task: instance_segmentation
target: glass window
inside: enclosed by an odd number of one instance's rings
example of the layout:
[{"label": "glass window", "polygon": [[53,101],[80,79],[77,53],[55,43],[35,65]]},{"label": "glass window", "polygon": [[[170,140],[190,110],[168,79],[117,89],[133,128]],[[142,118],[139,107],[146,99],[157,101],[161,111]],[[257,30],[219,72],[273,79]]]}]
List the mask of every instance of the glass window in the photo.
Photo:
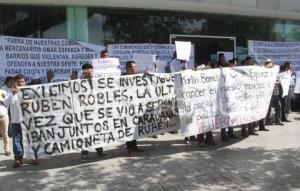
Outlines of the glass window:
[{"label": "glass window", "polygon": [[66,17],[66,11],[64,7],[48,7],[26,6],[0,6],[0,34],[4,35],[26,37],[49,38],[67,38]]}]

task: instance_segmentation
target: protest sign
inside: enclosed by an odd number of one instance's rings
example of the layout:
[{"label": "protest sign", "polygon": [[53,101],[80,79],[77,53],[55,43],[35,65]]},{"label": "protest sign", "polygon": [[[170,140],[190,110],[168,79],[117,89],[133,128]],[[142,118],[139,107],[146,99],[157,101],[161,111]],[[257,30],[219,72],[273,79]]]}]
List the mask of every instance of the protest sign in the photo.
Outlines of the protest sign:
[{"label": "protest sign", "polygon": [[176,85],[176,91],[178,98],[179,111],[182,134],[185,136],[193,135],[209,131],[213,129],[224,128],[232,126],[235,126],[260,120],[266,116],[277,75],[278,71],[278,67],[270,68],[248,66],[246,67],[242,67],[226,68],[193,72],[189,71],[182,72],[182,84]]},{"label": "protest sign", "polygon": [[[286,62],[290,62],[292,66],[293,71],[296,72],[300,72],[300,42],[280,42],[258,41],[248,41],[248,47],[249,55],[253,56],[258,62],[258,63],[263,64],[265,60],[270,59],[272,60],[274,64],[278,65],[282,65]],[[300,91],[300,89],[296,88],[295,89],[295,93]],[[300,77],[295,80],[300,81]]]},{"label": "protest sign", "polygon": [[175,112],[174,76],[170,74],[161,74],[159,75],[139,75],[125,76],[110,78],[99,78],[79,80],[24,87],[20,90],[24,100],[31,100],[21,104],[23,118],[22,123],[23,138],[25,155],[29,159],[37,157],[39,158],[78,151],[85,149],[124,143],[128,141],[134,140],[153,135],[178,129],[179,119]]},{"label": "protest sign", "polygon": [[138,54],[134,53],[133,56],[133,60],[136,62],[137,66],[136,64],[137,69],[137,73],[152,72],[156,72],[156,55],[148,54]]},{"label": "protest sign", "polygon": [[300,94],[300,72],[296,72],[295,79],[292,80],[295,80],[296,84],[295,82],[295,91],[294,92],[298,94]]},{"label": "protest sign", "polygon": [[109,77],[120,76],[121,74],[120,66],[119,61],[117,58],[100,58],[98,59],[93,59],[92,62],[93,67],[94,71],[94,77],[96,78]]},{"label": "protest sign", "polygon": [[217,102],[218,98],[217,96],[218,88],[220,77],[220,69],[214,69],[207,71],[183,71],[181,75],[181,79],[176,78],[176,92],[178,104],[178,108],[180,116],[181,132],[184,136],[196,135],[197,134],[208,131],[214,128],[209,126],[203,126],[202,123],[208,123],[215,120],[215,117],[217,113]]},{"label": "protest sign", "polygon": [[[161,63],[166,63],[170,61],[172,61],[173,55],[174,51],[175,52],[176,48],[175,44],[158,44],[146,43],[144,44],[109,44],[108,47],[108,51],[111,57],[114,57],[119,58],[121,66],[121,71],[125,73],[125,65],[126,61],[133,60],[133,54],[134,54],[158,55],[157,56],[156,60],[161,61],[163,62]],[[188,64],[188,68],[191,68],[190,69],[194,67],[194,46],[192,46],[191,49],[191,55]],[[164,73],[166,71],[159,71],[160,73]]]},{"label": "protest sign", "polygon": [[189,61],[190,56],[191,52],[191,42],[177,41],[175,41],[176,50],[177,58],[177,59],[187,61]]},{"label": "protest sign", "polygon": [[93,45],[88,43],[83,43],[66,39],[45,39],[27,38],[4,36],[0,36],[0,65],[2,69],[0,71],[0,82],[4,81],[5,77],[10,76],[14,76],[20,73],[24,75],[29,79],[37,78],[41,78],[42,81],[46,81],[46,71],[50,69],[55,73],[56,80],[68,80],[72,71],[75,70],[79,71],[81,69],[81,65],[88,62],[91,63],[92,59],[98,58],[100,53],[99,50],[104,50],[104,46]]}]

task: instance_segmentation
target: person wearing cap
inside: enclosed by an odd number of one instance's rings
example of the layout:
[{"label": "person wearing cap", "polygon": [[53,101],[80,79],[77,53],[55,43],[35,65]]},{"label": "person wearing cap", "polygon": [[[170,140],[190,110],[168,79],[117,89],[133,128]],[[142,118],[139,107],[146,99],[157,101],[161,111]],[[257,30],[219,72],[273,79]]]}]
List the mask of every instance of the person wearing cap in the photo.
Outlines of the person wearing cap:
[{"label": "person wearing cap", "polygon": [[[82,65],[82,69],[83,79],[89,79],[93,78],[94,74],[94,72],[92,64],[88,63],[86,63]],[[81,160],[82,162],[86,162],[88,160],[88,156],[89,152],[88,150],[82,150],[81,153]],[[95,149],[97,153],[98,156],[101,156],[108,157],[109,155],[103,151],[103,147],[99,147]]]}]

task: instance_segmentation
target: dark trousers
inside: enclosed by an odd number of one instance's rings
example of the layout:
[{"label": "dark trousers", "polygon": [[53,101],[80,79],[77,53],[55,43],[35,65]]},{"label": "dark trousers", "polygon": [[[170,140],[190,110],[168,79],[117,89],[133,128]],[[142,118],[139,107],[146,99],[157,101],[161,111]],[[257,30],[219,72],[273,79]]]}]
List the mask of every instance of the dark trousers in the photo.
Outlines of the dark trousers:
[{"label": "dark trousers", "polygon": [[12,123],[12,128],[13,144],[13,151],[15,160],[21,160],[23,157],[24,153],[22,139],[23,139],[22,136],[21,124],[17,123]]},{"label": "dark trousers", "polygon": [[136,148],[137,148],[137,141],[135,140],[131,141],[126,142],[126,145],[127,149],[132,151],[133,150]]},{"label": "dark trousers", "polygon": [[267,120],[269,120],[270,119],[271,109],[273,106],[275,109],[275,122],[280,122],[281,116],[281,107],[280,98],[279,94],[278,96],[274,96],[274,94],[271,99],[271,100],[267,114],[266,119]]},{"label": "dark trousers", "polygon": [[283,121],[287,120],[288,116],[288,96],[286,96],[280,99],[281,105],[282,106],[281,109],[281,120]]}]

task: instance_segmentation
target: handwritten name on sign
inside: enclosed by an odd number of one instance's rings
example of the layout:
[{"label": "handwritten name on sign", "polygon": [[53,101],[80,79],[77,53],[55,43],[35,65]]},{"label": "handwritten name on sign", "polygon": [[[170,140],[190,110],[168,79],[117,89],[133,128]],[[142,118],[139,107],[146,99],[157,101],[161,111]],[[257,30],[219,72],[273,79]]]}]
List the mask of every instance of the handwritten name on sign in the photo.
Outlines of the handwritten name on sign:
[{"label": "handwritten name on sign", "polygon": [[278,67],[270,69],[251,66],[253,67],[242,67],[215,69],[211,70],[193,72],[189,71],[182,72],[182,81],[176,84],[176,90],[180,117],[181,129],[183,135],[188,136],[206,132],[215,129],[224,128],[257,121],[265,117],[267,112],[278,71]]},{"label": "handwritten name on sign", "polygon": [[178,129],[179,119],[175,112],[174,76],[170,74],[161,74],[159,75],[138,75],[109,78],[88,79],[25,87],[21,89],[23,99],[27,101],[21,105],[23,118],[22,125],[24,141],[24,149],[27,158],[42,157],[67,153],[78,151],[85,149],[123,143],[127,141],[134,140],[153,135]]}]

